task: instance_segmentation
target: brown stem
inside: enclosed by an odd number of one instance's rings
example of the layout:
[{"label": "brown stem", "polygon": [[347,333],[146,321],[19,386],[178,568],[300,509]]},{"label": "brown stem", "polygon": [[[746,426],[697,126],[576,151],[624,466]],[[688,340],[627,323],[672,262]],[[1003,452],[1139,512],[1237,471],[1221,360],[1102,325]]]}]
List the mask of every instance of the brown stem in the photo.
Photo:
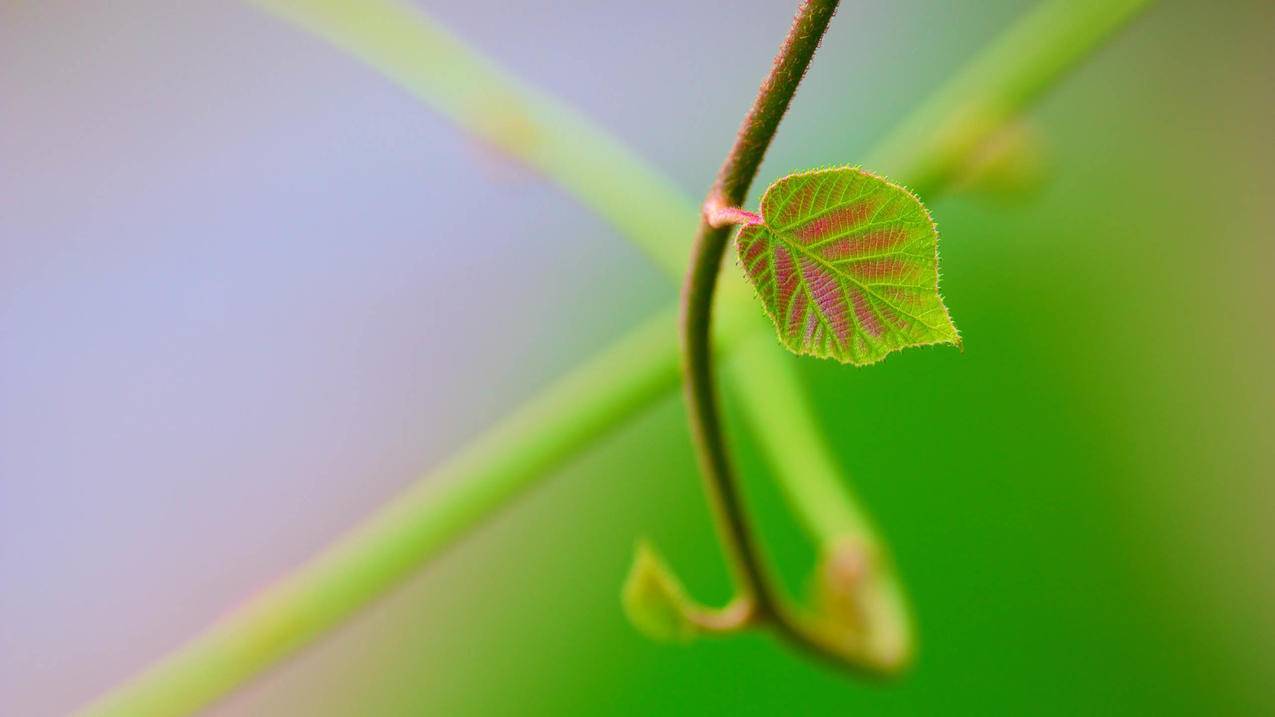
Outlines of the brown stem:
[{"label": "brown stem", "polygon": [[713,299],[719,269],[731,228],[730,224],[714,227],[719,209],[740,206],[789,104],[837,7],[837,0],[807,0],[801,4],[793,24],[749,112],[705,202],[705,216],[700,226],[682,293],[682,338],[684,385],[694,442],[724,550],[742,600],[751,601],[759,619],[783,626],[788,624],[776,589],[766,573],[757,540],[749,525],[723,433],[715,389],[710,337]]}]

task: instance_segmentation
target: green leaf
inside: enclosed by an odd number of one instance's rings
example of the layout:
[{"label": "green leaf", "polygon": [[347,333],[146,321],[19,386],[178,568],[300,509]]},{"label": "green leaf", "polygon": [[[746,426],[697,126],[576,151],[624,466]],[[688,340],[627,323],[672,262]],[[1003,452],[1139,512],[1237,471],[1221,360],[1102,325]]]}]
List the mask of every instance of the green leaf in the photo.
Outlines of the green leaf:
[{"label": "green leaf", "polygon": [[636,628],[649,637],[657,640],[686,643],[695,638],[700,630],[690,615],[695,607],[677,578],[648,544],[641,542],[622,591],[622,601],[626,615]]},{"label": "green leaf", "polygon": [[737,241],[738,256],[786,347],[795,353],[830,358],[857,365],[876,363],[893,351],[912,346],[944,343],[960,345],[959,335],[938,292],[937,230],[925,206],[906,189],[855,167],[813,170],[781,178],[768,188],[761,201],[761,222],[743,227]]}]

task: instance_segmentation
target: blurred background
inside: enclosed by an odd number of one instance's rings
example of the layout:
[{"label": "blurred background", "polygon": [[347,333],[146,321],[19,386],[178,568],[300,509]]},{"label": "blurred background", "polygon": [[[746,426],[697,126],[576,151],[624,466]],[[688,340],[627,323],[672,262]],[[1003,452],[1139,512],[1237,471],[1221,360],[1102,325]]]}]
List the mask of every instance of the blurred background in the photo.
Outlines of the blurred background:
[{"label": "blurred background", "polygon": [[[931,205],[943,235],[944,294],[965,337],[965,350],[912,350],[863,371],[807,359],[799,367],[836,453],[891,545],[920,620],[920,662],[892,685],[851,681],[759,634],[674,647],[649,642],[626,624],[617,597],[637,537],[652,536],[698,596],[723,599],[728,589],[676,395],[612,434],[329,638],[213,709],[213,715],[490,714],[1275,714],[1275,436],[1275,287],[1275,140],[1275,7],[1265,0],[1212,3],[1165,0],[1058,87],[1031,115],[1047,149],[1048,181],[1015,201],[956,195]],[[616,233],[551,184],[490,152],[360,62],[250,6],[208,1],[11,0],[0,4],[0,715],[61,715],[142,668],[317,551],[509,409],[675,297],[674,286]],[[791,17],[790,2],[419,1],[421,7],[521,77],[581,108],[698,197],[708,185]],[[845,2],[755,185],[815,164],[850,163],[1032,4],[1016,0],[938,3],[873,0]],[[753,481],[781,561],[803,559],[786,539],[751,436],[736,429],[737,452]]]}]

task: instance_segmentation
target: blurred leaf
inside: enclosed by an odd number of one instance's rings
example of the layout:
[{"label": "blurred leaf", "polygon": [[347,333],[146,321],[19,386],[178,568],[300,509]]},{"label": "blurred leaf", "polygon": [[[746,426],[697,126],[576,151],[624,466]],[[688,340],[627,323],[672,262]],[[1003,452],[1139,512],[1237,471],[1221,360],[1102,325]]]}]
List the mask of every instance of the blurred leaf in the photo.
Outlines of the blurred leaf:
[{"label": "blurred leaf", "polygon": [[652,639],[684,643],[693,640],[700,630],[691,616],[695,608],[680,582],[650,545],[643,541],[639,545],[622,592],[622,600],[626,614],[635,627]]},{"label": "blurred leaf", "polygon": [[894,351],[911,346],[942,343],[959,344],[959,335],[938,293],[937,230],[925,206],[908,190],[855,167],[813,170],[782,178],[768,188],[761,201],[762,223],[744,226],[737,240],[738,255],[785,347],[794,352],[861,365],[875,363]]}]

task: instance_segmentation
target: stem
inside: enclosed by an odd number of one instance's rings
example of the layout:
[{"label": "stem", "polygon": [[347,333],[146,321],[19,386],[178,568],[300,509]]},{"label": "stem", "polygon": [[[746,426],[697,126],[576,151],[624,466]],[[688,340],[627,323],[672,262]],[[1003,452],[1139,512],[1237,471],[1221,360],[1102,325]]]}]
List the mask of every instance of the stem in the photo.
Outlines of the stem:
[{"label": "stem", "polygon": [[402,0],[244,0],[326,40],[353,55],[504,156],[525,164],[553,181],[643,250],[650,259],[674,277],[680,277],[685,266],[685,244],[680,240],[694,230],[698,217],[697,204],[656,168],[569,104],[521,81],[446,30],[412,3]]},{"label": "stem", "polygon": [[[752,601],[754,619],[772,625],[783,638],[837,666],[870,675],[894,674],[910,657],[910,627],[901,591],[892,571],[881,563],[874,537],[865,529],[855,535],[825,535],[833,561],[846,558],[865,567],[873,581],[869,592],[856,608],[877,618],[885,618],[886,625],[850,625],[823,614],[801,612],[786,604],[781,590],[765,568],[759,540],[749,524],[738,479],[732,468],[715,390],[711,335],[713,298],[722,259],[736,214],[728,209],[741,204],[835,10],[838,0],[805,0],[765,82],[762,86],[704,204],[704,218],[694,245],[682,295],[683,384],[694,441],[720,538],[739,593],[737,602]],[[788,490],[788,494],[804,502],[811,492],[808,487]],[[844,491],[817,497],[846,500]],[[842,515],[855,515],[851,508]]]},{"label": "stem", "polygon": [[[367,518],[357,529],[149,669],[82,710],[84,715],[186,715],[210,704],[281,661],[390,589],[507,501],[629,417],[672,390],[678,379],[678,344],[672,337],[676,318],[671,309],[581,365],[471,444],[443,467],[421,477],[387,507]],[[977,114],[963,108],[984,104],[1020,111],[1038,94],[1020,92],[1020,65],[1033,68],[1033,88],[1050,86],[1146,4],[1146,0],[1117,0],[1087,3],[1053,0],[1018,23],[904,126],[915,129],[915,144],[896,142],[872,154],[872,166],[882,168],[912,187],[934,186],[921,193],[928,199],[947,188],[942,179],[928,180],[921,171],[939,141]],[[517,83],[434,26],[423,13],[387,0],[314,1],[258,0],[386,73],[426,103],[486,138],[492,130],[462,98],[483,93],[501,96]],[[813,533],[826,539],[849,534],[876,541],[860,512],[856,510],[823,440],[807,432],[803,443],[785,441],[775,428],[811,421],[801,402],[793,362],[780,354],[748,295],[744,292],[723,307],[718,333],[719,350],[729,351],[744,332],[759,337],[739,350],[740,366],[755,378],[743,394],[749,414],[768,429],[757,434],[794,509]],[[550,120],[563,113],[580,122],[578,115],[543,101],[530,104],[526,118],[537,136],[546,138],[536,165],[614,223],[669,271],[679,273],[683,259],[675,233],[654,231],[654,225],[635,216],[667,215],[669,225],[692,226],[694,205],[669,189],[666,180],[649,186],[651,197],[623,212],[617,204],[635,197],[626,181],[624,193],[596,181],[580,184],[584,169],[559,174],[579,150],[550,129]],[[484,69],[472,77],[475,89],[467,95],[432,75],[475,63]],[[607,170],[612,177],[650,177],[648,168],[620,163]],[[609,144],[610,156],[630,156],[595,126],[586,137]],[[614,200],[580,193],[581,187],[604,187]],[[508,464],[503,457],[519,453],[536,458],[525,465]],[[965,98],[959,87],[978,87],[977,97]],[[1018,47],[1022,56],[1006,57],[1008,46]]]},{"label": "stem", "polygon": [[705,204],[703,210],[704,220],[715,229],[725,228],[740,225],[749,225],[762,224],[763,218],[758,214],[735,207],[723,205],[720,197],[711,197]]},{"label": "stem", "polygon": [[723,433],[714,384],[711,344],[712,305],[721,261],[730,233],[730,225],[715,227],[711,220],[716,209],[741,205],[779,125],[836,10],[837,0],[805,0],[750,110],[706,200],[707,212],[696,239],[682,294],[682,349],[684,357],[683,380],[693,438],[721,540],[742,598],[754,600],[758,618],[780,620],[780,597],[766,574],[758,543],[750,528]]}]

